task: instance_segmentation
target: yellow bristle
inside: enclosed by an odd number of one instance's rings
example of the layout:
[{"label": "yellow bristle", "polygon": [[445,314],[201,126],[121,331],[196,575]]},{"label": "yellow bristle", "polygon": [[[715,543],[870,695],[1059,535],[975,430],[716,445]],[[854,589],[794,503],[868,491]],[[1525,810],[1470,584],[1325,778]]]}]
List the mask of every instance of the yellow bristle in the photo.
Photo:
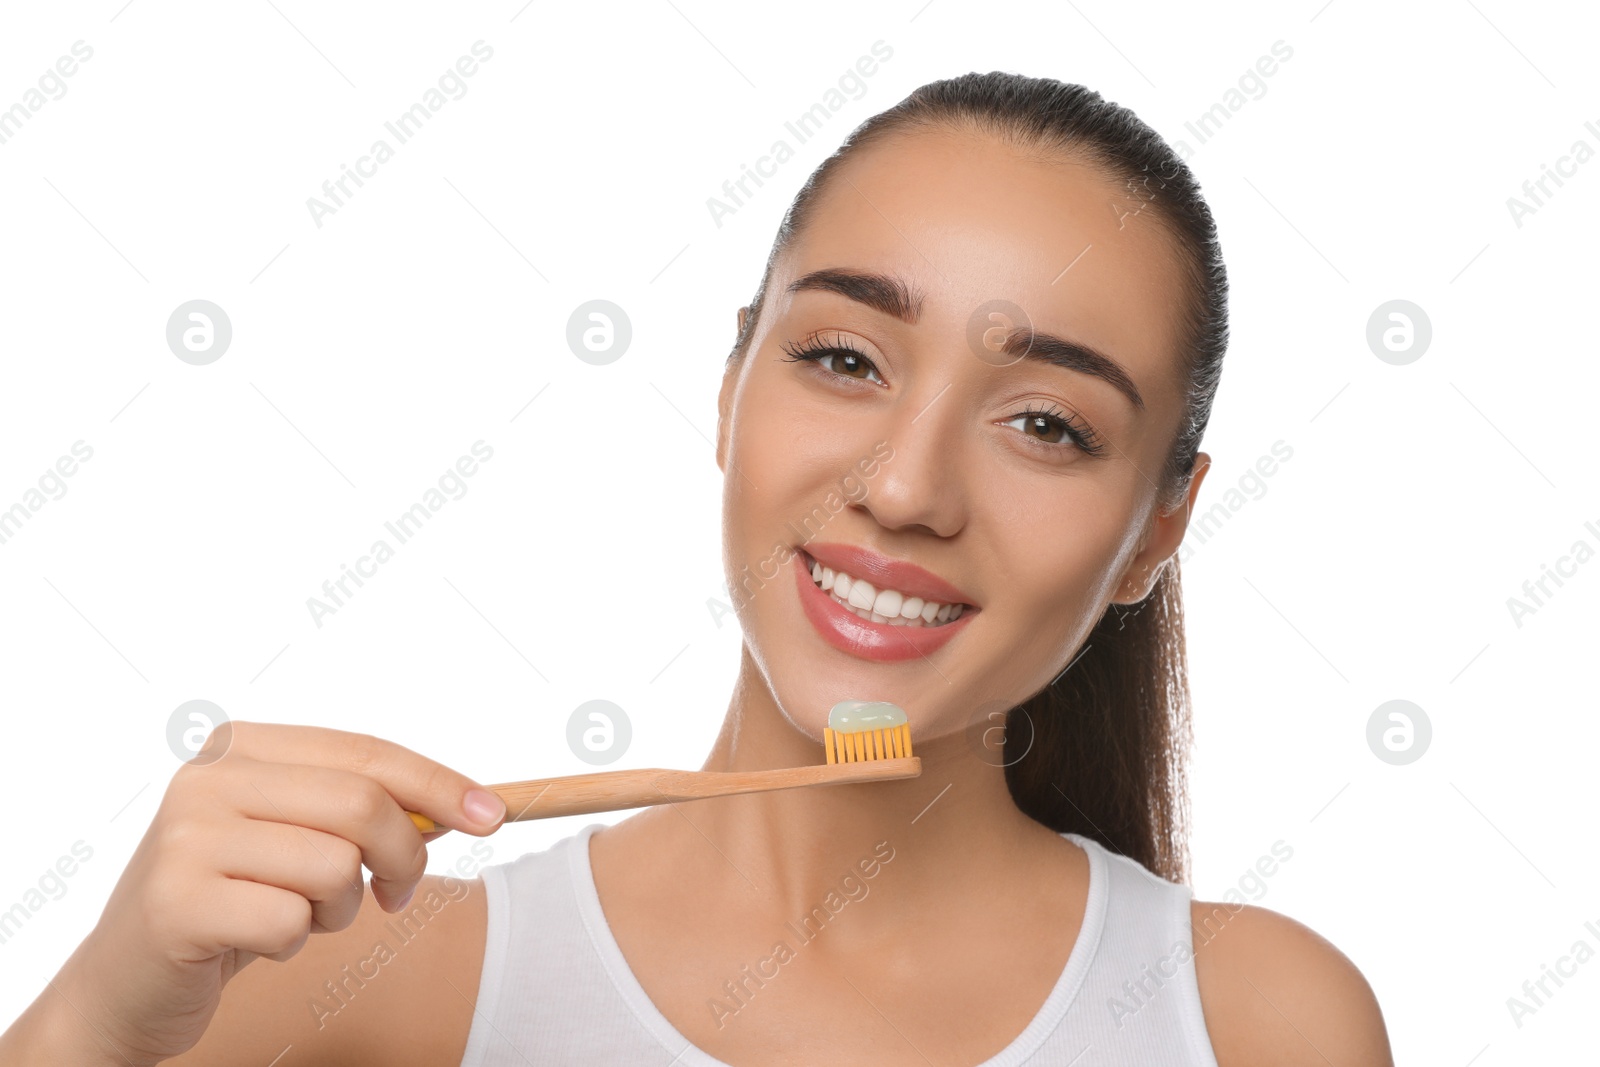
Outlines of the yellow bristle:
[{"label": "yellow bristle", "polygon": [[912,753],[909,723],[893,727],[860,730],[852,732],[825,727],[823,740],[825,757],[828,764],[896,759],[910,757]]}]

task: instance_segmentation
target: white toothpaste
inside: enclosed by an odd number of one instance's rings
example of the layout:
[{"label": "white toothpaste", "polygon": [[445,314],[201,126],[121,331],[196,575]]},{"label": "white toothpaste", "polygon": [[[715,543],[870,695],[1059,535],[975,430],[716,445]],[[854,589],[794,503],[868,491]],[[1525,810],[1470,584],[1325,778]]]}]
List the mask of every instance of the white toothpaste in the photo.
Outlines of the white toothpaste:
[{"label": "white toothpaste", "polygon": [[890,729],[906,724],[907,717],[903,709],[892,703],[878,701],[846,700],[836,704],[830,712],[829,725],[833,731],[851,733],[881,729]]}]

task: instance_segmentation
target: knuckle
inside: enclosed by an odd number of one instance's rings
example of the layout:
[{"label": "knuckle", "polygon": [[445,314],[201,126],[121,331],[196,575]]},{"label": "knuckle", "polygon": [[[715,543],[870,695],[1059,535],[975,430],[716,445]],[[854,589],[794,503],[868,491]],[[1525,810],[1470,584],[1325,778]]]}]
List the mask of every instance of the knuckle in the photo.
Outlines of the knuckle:
[{"label": "knuckle", "polygon": [[241,781],[246,768],[252,765],[248,759],[242,758],[200,763],[189,761],[180,764],[169,782],[162,804],[163,809],[183,811],[198,810],[205,811],[214,810],[234,794],[236,784]]},{"label": "knuckle", "polygon": [[204,764],[191,761],[185,761],[179,765],[169,782],[165,795],[167,799],[181,801],[191,796],[212,789],[214,781],[213,768],[216,764]]},{"label": "knuckle", "polygon": [[349,928],[359,916],[360,910],[364,895],[364,889],[359,881],[352,885],[346,883],[340,892],[330,898],[321,909],[314,909],[316,929],[325,932],[335,932]]},{"label": "knuckle", "polygon": [[250,724],[236,720],[225,720],[215,725],[206,737],[195,757],[206,757],[201,765],[208,765],[235,751],[235,745],[245,733],[248,733]]},{"label": "knuckle", "polygon": [[[306,899],[314,906],[336,905],[352,888],[352,881],[347,873],[328,864],[324,864],[312,875],[308,886],[310,894]],[[358,887],[362,884],[358,881],[353,884]]]},{"label": "knuckle", "polygon": [[393,803],[386,790],[375,780],[368,778],[361,778],[352,785],[347,797],[348,813],[362,825],[370,825],[378,822]]},{"label": "knuckle", "polygon": [[349,768],[363,774],[369,774],[379,770],[384,760],[385,741],[369,733],[350,733],[346,742],[346,758]]},{"label": "knuckle", "polygon": [[361,883],[361,851],[355,844],[342,840],[338,845],[326,851],[325,856],[318,860],[322,899],[326,900],[335,898],[354,885],[358,890]]},{"label": "knuckle", "polygon": [[164,856],[189,856],[205,851],[205,845],[208,835],[206,827],[194,817],[179,813],[162,821],[156,832],[157,851]]},{"label": "knuckle", "polygon": [[339,838],[330,851],[330,864],[344,876],[346,881],[358,877],[362,868],[362,849],[353,842]]},{"label": "knuckle", "polygon": [[283,951],[303,943],[310,931],[312,919],[312,905],[307,899],[294,892],[275,893],[276,903],[267,909],[262,917],[266,939]]},{"label": "knuckle", "polygon": [[264,958],[283,963],[289,961],[302,950],[309,939],[311,931],[309,929],[297,941],[277,951],[259,954]]}]

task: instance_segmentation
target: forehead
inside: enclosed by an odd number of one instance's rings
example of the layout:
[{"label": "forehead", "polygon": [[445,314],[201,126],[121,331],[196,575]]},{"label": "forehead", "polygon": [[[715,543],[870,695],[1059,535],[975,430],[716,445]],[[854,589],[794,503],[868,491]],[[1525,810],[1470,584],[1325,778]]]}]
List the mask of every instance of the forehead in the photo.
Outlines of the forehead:
[{"label": "forehead", "polygon": [[861,149],[834,174],[778,273],[776,292],[809,271],[827,267],[848,267],[897,274],[926,295],[917,327],[962,337],[974,312],[998,299],[1018,306],[1033,327],[1097,348],[1123,365],[1146,398],[1176,397],[1180,307],[1186,282],[1173,242],[1154,216],[1148,193],[1137,192],[1088,162],[1030,154],[987,134],[940,130],[903,134]]}]

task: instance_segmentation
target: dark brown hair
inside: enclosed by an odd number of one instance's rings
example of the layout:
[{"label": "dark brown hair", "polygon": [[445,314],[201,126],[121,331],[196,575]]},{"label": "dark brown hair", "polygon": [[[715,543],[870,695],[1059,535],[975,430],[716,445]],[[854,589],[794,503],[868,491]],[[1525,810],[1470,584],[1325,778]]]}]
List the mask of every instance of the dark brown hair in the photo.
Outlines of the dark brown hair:
[{"label": "dark brown hair", "polygon": [[[1021,811],[1054,830],[1077,832],[1175,882],[1188,881],[1187,759],[1192,741],[1178,559],[1169,558],[1146,598],[1133,605],[1111,605],[1053,683],[1007,713],[1005,753],[1007,784]],[[1082,86],[1002,72],[972,73],[923,85],[893,107],[866,120],[808,178],[785,215],[729,362],[742,358],[758,319],[775,263],[807,223],[831,177],[854,152],[900,133],[952,129],[998,137],[1040,159],[1086,160],[1128,189],[1129,212],[1148,211],[1177,252],[1188,283],[1176,302],[1184,343],[1178,355],[1187,386],[1185,411],[1162,474],[1157,507],[1168,512],[1186,500],[1199,443],[1209,419],[1227,344],[1227,281],[1213,217],[1190,170],[1161,137],[1129,110]]]}]

